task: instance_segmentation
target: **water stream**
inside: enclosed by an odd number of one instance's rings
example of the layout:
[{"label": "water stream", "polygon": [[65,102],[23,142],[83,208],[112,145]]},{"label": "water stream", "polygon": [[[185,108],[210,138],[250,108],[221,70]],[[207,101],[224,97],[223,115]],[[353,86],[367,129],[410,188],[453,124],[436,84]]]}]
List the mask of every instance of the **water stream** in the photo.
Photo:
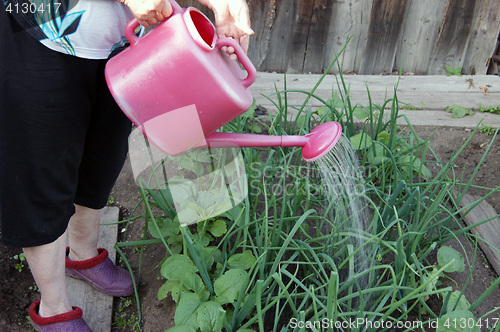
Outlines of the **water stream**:
[{"label": "water stream", "polygon": [[[329,153],[315,162],[318,169],[327,203],[324,216],[331,221],[322,230],[323,234],[330,234],[326,247],[329,255],[334,258],[336,265],[341,265],[342,260],[349,259],[348,265],[340,272],[340,282],[348,282],[355,278],[360,289],[367,287],[369,275],[359,276],[362,272],[369,268],[373,259],[366,234],[372,233],[369,229],[371,216],[368,206],[364,181],[357,156],[348,139],[343,134],[338,142]],[[354,251],[355,253],[352,258],[348,258]]]}]

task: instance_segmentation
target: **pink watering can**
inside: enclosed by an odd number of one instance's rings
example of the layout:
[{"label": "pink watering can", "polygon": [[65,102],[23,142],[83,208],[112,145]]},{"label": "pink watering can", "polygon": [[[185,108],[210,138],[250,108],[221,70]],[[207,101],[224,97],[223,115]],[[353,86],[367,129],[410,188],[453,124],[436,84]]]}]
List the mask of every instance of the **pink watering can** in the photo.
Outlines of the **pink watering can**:
[{"label": "pink watering can", "polygon": [[[302,146],[302,157],[308,161],[316,160],[328,152],[337,142],[341,134],[341,126],[336,122],[328,122],[317,127],[305,136],[276,136],[214,132],[250,108],[254,100],[249,88],[256,78],[256,70],[239,44],[230,38],[217,38],[215,27],[205,15],[196,8],[181,8],[174,0],[169,0],[173,9],[173,14],[142,37],[137,37],[134,33],[139,24],[135,18],[126,27],[125,34],[131,45],[126,49],[108,61],[105,72],[107,83],[114,98],[122,110],[129,118],[155,146],[168,155],[179,155],[191,148],[212,147],[223,147]],[[244,70],[221,49],[223,46],[234,47],[236,55]]]}]

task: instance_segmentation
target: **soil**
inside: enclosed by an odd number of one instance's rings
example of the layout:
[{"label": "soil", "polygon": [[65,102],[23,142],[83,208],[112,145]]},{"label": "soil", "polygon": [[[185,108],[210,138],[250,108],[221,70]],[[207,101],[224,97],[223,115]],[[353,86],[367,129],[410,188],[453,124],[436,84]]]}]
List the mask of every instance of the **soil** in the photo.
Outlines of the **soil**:
[{"label": "soil", "polygon": [[[22,251],[18,248],[9,248],[0,243],[0,309],[0,331],[31,331],[27,318],[27,308],[39,296],[27,265],[15,267],[19,260],[13,257]],[[156,292],[163,282],[159,278],[159,265],[165,257],[165,251],[161,245],[146,246],[141,259],[136,248],[123,248],[125,253],[136,274],[140,271],[140,296],[142,315],[142,326],[144,331],[164,331],[173,325],[175,305],[169,298],[158,302]],[[442,161],[446,161],[467,139],[471,134],[470,130],[461,128],[439,127],[416,127],[419,137],[424,138],[431,136],[431,146]],[[127,219],[136,206],[140,198],[129,163],[127,163],[120,176],[113,191],[114,205],[119,206],[121,211],[121,219]],[[478,132],[455,162],[457,173],[464,168],[464,181],[468,180],[478,163],[491,140],[491,136]],[[485,257],[481,255],[476,261],[470,283],[464,294],[471,303],[490,286],[491,282],[498,277]],[[487,187],[500,187],[500,146],[498,137],[476,175],[474,184]],[[126,321],[133,322],[133,316],[138,317],[134,301],[130,302],[117,298],[115,302],[115,316],[123,318],[114,322],[113,331],[135,331],[132,325]],[[129,223],[125,233],[125,225],[120,226],[119,241],[139,240],[144,229],[143,220],[139,219]],[[479,317],[497,306],[500,295],[500,289],[496,289],[476,310],[475,316]],[[460,289],[466,282],[468,274],[451,274],[453,289]],[[500,213],[500,191],[486,200]],[[475,195],[484,195],[485,191],[472,188],[469,193]],[[453,244],[458,250],[462,250],[458,244]],[[472,251],[468,248],[470,256]],[[498,312],[493,315],[499,316]]]}]

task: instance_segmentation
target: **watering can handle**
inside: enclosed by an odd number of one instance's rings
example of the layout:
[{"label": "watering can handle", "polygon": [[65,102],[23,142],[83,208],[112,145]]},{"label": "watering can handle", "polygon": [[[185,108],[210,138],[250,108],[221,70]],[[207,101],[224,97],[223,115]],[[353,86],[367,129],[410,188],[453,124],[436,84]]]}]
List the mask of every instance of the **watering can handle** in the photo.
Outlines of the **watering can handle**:
[{"label": "watering can handle", "polygon": [[[136,28],[140,25],[137,19],[133,18],[127,25],[125,29],[125,35],[128,41],[130,42],[131,46],[135,45],[139,40],[140,39],[135,33]],[[172,15],[179,13],[182,13],[183,9],[175,0],[168,0],[172,7],[172,11],[173,9]]]},{"label": "watering can handle", "polygon": [[217,40],[216,44],[216,48],[220,50],[222,47],[226,46],[233,47],[235,51],[236,57],[237,55],[239,61],[247,73],[247,77],[241,80],[242,85],[246,88],[253,84],[257,76],[255,67],[254,66],[240,45],[233,39],[228,37],[224,37]]}]

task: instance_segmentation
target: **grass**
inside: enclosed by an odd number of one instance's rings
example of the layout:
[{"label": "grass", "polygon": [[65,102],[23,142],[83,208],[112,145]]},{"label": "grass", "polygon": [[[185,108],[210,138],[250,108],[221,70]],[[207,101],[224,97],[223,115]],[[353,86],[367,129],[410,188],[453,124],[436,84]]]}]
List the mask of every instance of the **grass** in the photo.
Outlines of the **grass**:
[{"label": "grass", "polygon": [[[340,73],[337,77],[338,94],[325,101],[314,94],[326,73],[310,91],[286,90],[286,84],[269,98],[278,112],[267,119],[254,118],[252,109],[225,126],[222,130],[230,132],[263,132],[274,135],[308,133],[313,126],[326,121],[338,121],[357,152],[365,188],[362,193],[372,216],[360,235],[349,227],[340,208],[325,201],[321,179],[315,164],[304,164],[297,148],[241,148],[241,157],[248,179],[248,195],[226,212],[186,227],[181,227],[168,184],[156,176],[144,180],[141,190],[145,239],[117,244],[118,252],[124,257],[120,249],[127,246],[163,245],[167,254],[158,271],[166,281],[157,294],[159,299],[170,297],[177,302],[175,322],[178,329],[207,331],[216,330],[236,331],[241,330],[278,331],[285,326],[292,330],[303,330],[307,321],[311,328],[323,320],[333,322],[327,330],[358,331],[384,331],[397,324],[417,319],[430,326],[473,314],[474,309],[500,284],[500,279],[492,280],[491,286],[471,305],[462,295],[472,280],[472,267],[477,255],[469,257],[463,252],[454,251],[445,244],[463,234],[471,241],[460,245],[471,246],[477,254],[477,237],[469,233],[472,227],[462,227],[464,212],[480,202],[461,208],[458,203],[469,188],[473,187],[472,179],[466,179],[452,166],[471,138],[447,161],[439,161],[428,141],[420,139],[410,122],[400,113],[396,87],[393,96],[380,105],[353,105],[349,97],[349,88]],[[470,277],[462,288],[440,286],[441,281],[460,269]],[[306,98],[300,107],[288,106],[287,97],[291,94],[302,94]],[[362,271],[357,269],[360,255],[364,250],[370,258]],[[312,97],[325,105],[313,111],[307,104]],[[166,160],[152,166],[160,170],[168,168]],[[364,322],[353,330],[347,322],[358,320]],[[497,308],[475,320],[498,315]],[[431,309],[429,300],[440,303],[440,310]],[[406,120],[406,130],[401,130],[398,119]],[[434,163],[439,169],[434,175],[429,169]],[[446,263],[435,259],[445,252]],[[362,238],[362,245],[356,246],[352,239]],[[491,136],[496,138],[498,129]]]}]

